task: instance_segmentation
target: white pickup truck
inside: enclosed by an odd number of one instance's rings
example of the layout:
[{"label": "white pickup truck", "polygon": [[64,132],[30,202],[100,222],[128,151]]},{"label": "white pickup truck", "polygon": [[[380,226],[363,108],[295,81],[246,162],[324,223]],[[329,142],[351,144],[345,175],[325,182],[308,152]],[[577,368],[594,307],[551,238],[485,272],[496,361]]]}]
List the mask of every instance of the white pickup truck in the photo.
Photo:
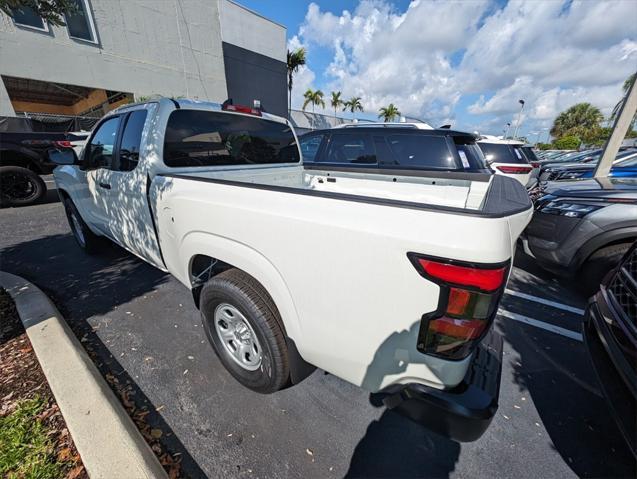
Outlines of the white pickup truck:
[{"label": "white pickup truck", "polygon": [[[484,432],[497,408],[501,366],[501,339],[491,328],[509,274],[516,240],[531,218],[532,205],[521,183],[499,175],[437,171],[363,172],[341,168],[333,171],[303,167],[293,127],[284,119],[248,107],[183,100],[162,99],[123,107],[105,116],[95,128],[79,158],[70,150],[50,152],[50,159],[60,165],[53,173],[76,241],[86,252],[97,252],[104,236],[163,271],[168,271],[193,292],[208,338],[222,363],[239,382],[258,393],[271,393],[298,382],[318,367],[374,393],[381,393],[386,405],[443,434],[461,441],[475,440]],[[450,155],[458,155],[450,138]]]}]

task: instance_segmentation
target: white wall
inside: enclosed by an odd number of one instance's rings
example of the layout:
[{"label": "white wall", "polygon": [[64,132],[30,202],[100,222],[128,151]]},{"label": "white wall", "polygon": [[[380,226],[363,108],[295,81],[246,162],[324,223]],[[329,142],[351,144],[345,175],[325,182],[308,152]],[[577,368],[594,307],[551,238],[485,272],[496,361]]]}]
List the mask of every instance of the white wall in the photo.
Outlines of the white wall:
[{"label": "white wall", "polygon": [[286,35],[286,28],[240,5],[229,0],[221,0],[219,5],[220,11],[222,39],[223,41],[283,62],[287,62]]},{"label": "white wall", "polygon": [[[168,96],[186,96],[222,102],[227,96],[221,41],[219,2],[214,0],[90,0],[99,41],[97,45],[71,39],[65,27],[50,27],[50,34],[16,26],[10,17],[0,13],[0,74],[133,93],[137,96],[157,94]],[[3,88],[0,88],[0,99],[4,115]]]}]

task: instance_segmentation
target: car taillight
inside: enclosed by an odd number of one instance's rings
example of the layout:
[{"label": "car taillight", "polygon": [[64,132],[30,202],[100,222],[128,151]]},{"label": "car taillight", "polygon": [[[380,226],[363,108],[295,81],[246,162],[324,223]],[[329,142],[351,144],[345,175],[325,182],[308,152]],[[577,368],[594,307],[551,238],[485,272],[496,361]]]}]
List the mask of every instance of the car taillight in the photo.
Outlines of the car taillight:
[{"label": "car taillight", "polygon": [[534,168],[538,168],[540,167],[540,163],[538,162],[531,162],[531,166]]},{"label": "car taillight", "polygon": [[468,356],[486,333],[496,314],[499,301],[502,296],[509,268],[509,262],[494,265],[486,264],[475,264],[428,257],[409,252],[408,257],[421,275],[440,286],[440,295],[438,307],[435,312],[423,315],[420,328],[417,347],[422,353],[453,360],[459,360]]},{"label": "car taillight", "polygon": [[72,141],[64,140],[57,140],[59,141],[54,141],[54,144],[58,147],[66,148],[70,148],[73,146],[71,142]]},{"label": "car taillight", "polygon": [[532,168],[531,166],[504,166],[500,165],[495,167],[502,172],[506,174],[526,174],[531,172]]}]

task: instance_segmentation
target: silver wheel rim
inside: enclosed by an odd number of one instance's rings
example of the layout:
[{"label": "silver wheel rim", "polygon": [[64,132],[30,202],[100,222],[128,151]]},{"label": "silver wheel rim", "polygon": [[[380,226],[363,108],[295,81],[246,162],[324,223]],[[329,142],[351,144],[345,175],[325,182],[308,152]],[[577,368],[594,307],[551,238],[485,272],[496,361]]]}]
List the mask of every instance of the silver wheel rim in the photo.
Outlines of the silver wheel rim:
[{"label": "silver wheel rim", "polygon": [[75,235],[78,241],[82,245],[86,244],[85,243],[85,239],[78,219],[74,212],[70,214],[73,227],[73,232]]},{"label": "silver wheel rim", "polygon": [[219,339],[230,356],[236,363],[244,369],[251,371],[257,370],[260,366],[262,361],[262,351],[261,346],[252,327],[243,314],[235,307],[227,303],[222,303],[217,306],[214,313],[214,321],[215,331]]}]

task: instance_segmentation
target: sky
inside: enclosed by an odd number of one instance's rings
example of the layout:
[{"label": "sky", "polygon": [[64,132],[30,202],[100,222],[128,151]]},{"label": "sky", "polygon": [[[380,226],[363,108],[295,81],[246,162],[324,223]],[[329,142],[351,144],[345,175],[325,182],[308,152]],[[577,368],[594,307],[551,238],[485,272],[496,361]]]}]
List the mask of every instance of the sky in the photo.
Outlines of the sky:
[{"label": "sky", "polygon": [[520,119],[520,132],[532,141],[545,139],[556,115],[575,103],[590,102],[608,116],[622,94],[621,85],[631,73],[637,71],[637,0],[598,1],[588,0],[513,1],[499,0],[340,0],[293,1],[273,0],[238,0],[241,4],[285,26],[289,49],[306,47],[308,63],[294,77],[292,107],[301,107],[306,89],[321,89],[325,94],[328,113],[334,114],[329,104],[330,91],[341,91],[344,97],[360,96],[365,110],[359,117],[376,119],[380,107],[393,102],[403,115],[422,119],[435,126],[450,124],[456,129],[501,135],[509,122],[513,133],[520,110],[519,99],[526,101]]}]

